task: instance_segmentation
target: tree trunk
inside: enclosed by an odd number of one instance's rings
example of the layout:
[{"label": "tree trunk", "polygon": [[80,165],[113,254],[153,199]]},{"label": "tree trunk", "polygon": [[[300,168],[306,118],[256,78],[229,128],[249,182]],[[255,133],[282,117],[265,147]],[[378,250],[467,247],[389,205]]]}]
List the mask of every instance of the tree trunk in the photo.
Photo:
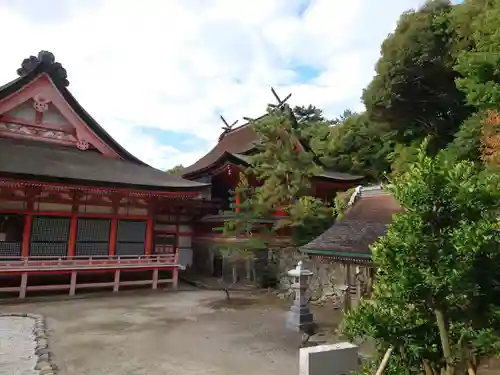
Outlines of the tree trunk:
[{"label": "tree trunk", "polygon": [[384,372],[388,364],[393,349],[391,346],[386,352],[377,370],[376,375],[382,375]]},{"label": "tree trunk", "polygon": [[467,363],[468,369],[467,367],[468,375],[476,375],[476,367],[472,362],[468,361]]},{"label": "tree trunk", "polygon": [[425,372],[425,375],[441,375],[437,372],[440,370],[433,369],[429,363],[429,361],[424,359],[423,364]]},{"label": "tree trunk", "polygon": [[446,361],[446,370],[445,375],[455,375],[455,368],[453,363],[453,359],[448,335],[446,323],[443,312],[439,309],[435,309],[436,322],[439,330],[440,338],[444,357]]},{"label": "tree trunk", "polygon": [[218,281],[221,289],[225,294],[226,296],[226,300],[230,300],[230,295],[228,287],[224,285],[224,282],[223,277],[219,278]]}]

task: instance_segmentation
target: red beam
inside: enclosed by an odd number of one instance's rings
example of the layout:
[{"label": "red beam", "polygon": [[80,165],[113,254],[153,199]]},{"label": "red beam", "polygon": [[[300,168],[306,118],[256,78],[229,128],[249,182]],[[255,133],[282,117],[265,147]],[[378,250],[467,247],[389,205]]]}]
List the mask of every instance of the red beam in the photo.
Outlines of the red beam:
[{"label": "red beam", "polygon": [[59,125],[59,124],[52,123],[45,121],[41,122],[31,121],[27,119],[6,115],[2,115],[1,118],[2,121],[5,122],[22,125],[42,129],[46,129],[53,130],[65,133],[69,135],[74,135],[66,130],[72,126],[67,123]]},{"label": "red beam", "polygon": [[[74,215],[71,212],[51,211],[30,211],[26,210],[6,209],[0,209],[0,214],[21,214],[28,215],[49,216],[53,216],[70,217]],[[144,215],[128,215],[105,213],[78,213],[74,216],[86,218],[106,218],[129,219],[133,220],[135,219],[139,220],[143,220],[148,217]]]},{"label": "red beam", "polygon": [[93,187],[89,187],[85,186],[68,184],[62,184],[47,182],[28,181],[22,180],[2,179],[0,181],[0,185],[3,185],[15,187],[22,187],[27,186],[52,188],[53,189],[61,191],[68,191],[73,190],[86,191],[98,193],[111,193],[115,192],[124,194],[128,196],[154,196],[169,197],[192,198],[200,197],[201,191],[190,192],[174,192],[162,191],[138,190],[119,188],[110,188],[97,186]]},{"label": "red beam", "polygon": [[174,230],[170,230],[156,229],[155,228],[154,233],[162,234],[177,235],[181,237],[187,237],[191,236],[196,232],[192,231],[186,231],[182,232],[182,231],[177,232]]}]

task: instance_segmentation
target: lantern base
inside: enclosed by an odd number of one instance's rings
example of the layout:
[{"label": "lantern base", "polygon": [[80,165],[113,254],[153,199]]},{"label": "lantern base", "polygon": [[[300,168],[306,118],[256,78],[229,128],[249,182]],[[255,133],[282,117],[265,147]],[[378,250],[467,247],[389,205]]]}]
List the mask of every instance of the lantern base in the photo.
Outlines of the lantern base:
[{"label": "lantern base", "polygon": [[296,332],[305,331],[314,326],[314,317],[307,306],[300,306],[292,305],[290,309],[287,313],[286,320],[286,327],[291,330]]}]

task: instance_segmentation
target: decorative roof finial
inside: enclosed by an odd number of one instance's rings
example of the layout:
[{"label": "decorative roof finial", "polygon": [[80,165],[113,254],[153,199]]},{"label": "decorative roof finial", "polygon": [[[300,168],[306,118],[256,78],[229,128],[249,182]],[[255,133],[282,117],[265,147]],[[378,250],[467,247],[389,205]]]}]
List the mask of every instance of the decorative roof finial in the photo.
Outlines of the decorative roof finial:
[{"label": "decorative roof finial", "polygon": [[60,63],[55,61],[55,57],[53,53],[43,50],[38,53],[38,56],[31,56],[23,60],[21,67],[17,71],[18,76],[24,76],[35,70],[38,66],[42,66],[40,71],[44,71],[50,75],[52,79],[56,80],[65,87],[69,86],[69,82],[67,79],[67,73]]},{"label": "decorative roof finial", "polygon": [[235,121],[230,125],[221,114],[220,117],[225,126],[222,127],[223,133],[220,135],[219,140],[219,141],[228,133],[232,131],[232,129],[238,122],[238,120]]}]

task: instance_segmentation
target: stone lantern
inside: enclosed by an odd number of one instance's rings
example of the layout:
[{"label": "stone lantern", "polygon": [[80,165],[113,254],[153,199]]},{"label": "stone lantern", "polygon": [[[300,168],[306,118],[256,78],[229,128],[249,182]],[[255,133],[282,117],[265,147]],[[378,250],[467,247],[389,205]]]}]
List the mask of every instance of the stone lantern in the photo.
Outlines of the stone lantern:
[{"label": "stone lantern", "polygon": [[303,268],[303,262],[299,261],[295,269],[288,271],[288,275],[293,278],[293,282],[291,286],[295,293],[295,298],[291,307],[287,314],[286,324],[287,328],[299,332],[306,332],[315,325],[313,315],[310,311],[308,305],[308,297],[306,296],[306,292],[309,286],[310,279],[313,274],[311,271]]}]

